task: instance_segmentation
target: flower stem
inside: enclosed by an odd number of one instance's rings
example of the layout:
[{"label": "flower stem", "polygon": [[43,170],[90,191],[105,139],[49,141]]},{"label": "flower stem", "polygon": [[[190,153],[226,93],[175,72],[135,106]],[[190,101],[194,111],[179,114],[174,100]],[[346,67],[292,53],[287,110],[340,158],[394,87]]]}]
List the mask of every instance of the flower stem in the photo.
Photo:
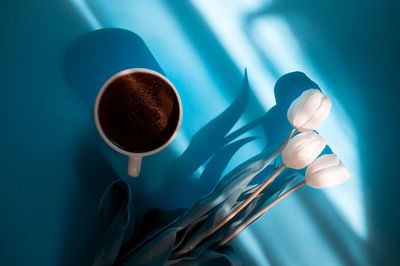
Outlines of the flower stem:
[{"label": "flower stem", "polygon": [[[214,233],[218,230],[224,225],[228,222],[244,208],[260,193],[271,183],[273,182],[275,178],[279,175],[286,166],[282,164],[279,168],[277,168],[270,178],[269,178],[251,195],[234,210],[226,217],[220,222],[218,223],[216,227],[211,230],[207,236],[208,237]],[[285,146],[288,143],[289,139],[298,131],[294,128],[287,137],[284,142],[281,146],[281,148]]]},{"label": "flower stem", "polygon": [[257,219],[262,217],[268,210],[280,201],[289,195],[296,190],[305,185],[305,181],[303,181],[294,186],[283,194],[270,203],[242,224],[232,233],[218,244],[218,246],[222,246],[228,242],[236,236],[244,229],[250,224]]},{"label": "flower stem", "polygon": [[279,168],[276,169],[276,170],[269,179],[268,179],[251,195],[234,210],[219,223],[213,230],[209,232],[208,236],[212,235],[214,233],[233,218],[236,215],[244,208],[260,193],[272,182],[273,182],[275,178],[279,175],[286,166],[282,164]]}]

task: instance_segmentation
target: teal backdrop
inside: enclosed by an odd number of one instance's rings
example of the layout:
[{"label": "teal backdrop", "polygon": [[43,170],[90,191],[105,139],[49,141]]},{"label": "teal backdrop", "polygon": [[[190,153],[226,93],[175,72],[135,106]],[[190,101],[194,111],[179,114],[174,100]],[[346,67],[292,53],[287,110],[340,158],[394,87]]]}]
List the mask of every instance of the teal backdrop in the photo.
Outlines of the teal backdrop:
[{"label": "teal backdrop", "polygon": [[[127,180],[133,190],[135,215],[138,219],[151,208],[188,208],[202,196],[210,192],[221,175],[261,151],[264,146],[284,138],[288,128],[285,111],[275,107],[290,96],[291,92],[274,93],[274,84],[282,74],[300,70],[310,78],[333,100],[333,111],[319,132],[352,172],[352,178],[349,182],[327,190],[304,188],[272,209],[265,217],[245,231],[232,245],[245,265],[399,265],[400,215],[398,193],[400,182],[398,171],[399,131],[399,1],[253,0],[161,0],[111,1],[101,0],[13,1],[3,0],[0,4],[0,121],[1,125],[0,138],[0,265],[90,265],[97,245],[107,225],[98,219],[98,202],[107,185],[117,179]],[[184,114],[182,127],[177,137],[168,148],[153,156],[144,158],[140,177],[134,180],[126,175],[127,158],[115,152],[103,143],[96,130],[93,119],[93,104],[97,91],[112,74],[130,67],[147,67],[163,73],[174,83],[182,98]],[[219,140],[212,137],[226,129],[223,120],[213,120],[225,111],[236,109],[236,121],[231,132],[246,126],[268,112],[275,115],[264,123],[239,132],[236,138],[257,137],[235,152],[226,167],[216,165],[203,171]],[[246,67],[251,88],[245,98],[240,89]]]}]

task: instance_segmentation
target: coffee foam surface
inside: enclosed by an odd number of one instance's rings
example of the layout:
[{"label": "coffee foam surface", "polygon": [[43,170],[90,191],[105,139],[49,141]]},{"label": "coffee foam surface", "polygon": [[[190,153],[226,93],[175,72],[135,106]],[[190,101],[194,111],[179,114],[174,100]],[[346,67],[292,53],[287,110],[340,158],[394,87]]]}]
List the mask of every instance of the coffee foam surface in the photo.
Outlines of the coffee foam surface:
[{"label": "coffee foam surface", "polygon": [[100,102],[99,109],[99,113],[100,123],[104,133],[111,141],[122,149],[137,153],[150,151],[155,149],[167,142],[175,130],[179,119],[179,105],[175,94],[169,84],[159,77],[146,73],[134,73],[119,77],[109,84],[104,93]]}]

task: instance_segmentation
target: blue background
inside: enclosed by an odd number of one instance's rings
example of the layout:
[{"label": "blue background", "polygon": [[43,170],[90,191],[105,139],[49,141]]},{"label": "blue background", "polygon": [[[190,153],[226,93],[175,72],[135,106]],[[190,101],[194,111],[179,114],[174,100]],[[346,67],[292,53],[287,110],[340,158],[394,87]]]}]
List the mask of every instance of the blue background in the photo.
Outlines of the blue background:
[{"label": "blue background", "polygon": [[[98,220],[97,205],[102,192],[111,181],[120,178],[128,180],[132,187],[138,217],[152,207],[174,208],[190,206],[201,196],[210,191],[220,175],[202,175],[206,161],[201,165],[193,165],[192,161],[202,161],[201,149],[190,152],[193,158],[181,156],[191,142],[203,143],[207,153],[213,140],[197,133],[232,104],[238,97],[245,66],[248,70],[251,88],[248,100],[242,102],[244,110],[233,131],[261,116],[275,105],[273,85],[282,74],[297,70],[305,72],[332,99],[334,110],[320,132],[352,172],[352,180],[338,187],[322,191],[306,187],[281,203],[256,224],[247,229],[233,244],[246,265],[394,265],[399,263],[399,202],[397,194],[400,181],[398,172],[399,124],[398,111],[399,87],[399,5],[397,1],[292,1],[243,0],[227,1],[158,1],[154,0],[126,1],[86,1],[82,0],[54,1],[1,1],[0,6],[0,78],[1,82],[0,113],[1,130],[0,187],[0,265],[89,265],[105,225]],[[126,174],[127,159],[108,148],[96,131],[92,113],[94,97],[103,82],[114,73],[127,67],[147,67],[161,71],[175,84],[183,100],[184,118],[181,131],[169,147],[156,155],[144,159],[141,177],[131,180]],[[228,171],[241,162],[257,154],[269,140],[261,127],[257,127],[241,136],[258,136],[257,140],[247,144],[235,154],[224,171]],[[283,113],[282,120],[273,125],[278,132],[288,124]],[[214,126],[209,134],[217,134],[222,127]]]}]

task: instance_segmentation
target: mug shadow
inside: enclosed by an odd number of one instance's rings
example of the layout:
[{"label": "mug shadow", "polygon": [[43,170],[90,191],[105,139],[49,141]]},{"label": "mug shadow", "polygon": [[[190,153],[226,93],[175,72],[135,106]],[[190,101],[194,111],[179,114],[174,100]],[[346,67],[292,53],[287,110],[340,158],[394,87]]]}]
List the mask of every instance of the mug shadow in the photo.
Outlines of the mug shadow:
[{"label": "mug shadow", "polygon": [[82,36],[73,42],[68,48],[64,56],[63,65],[64,75],[69,85],[90,109],[93,110],[96,97],[99,90],[106,80],[116,73],[125,69],[132,68],[146,68],[151,69],[163,74],[162,70],[144,42],[137,34],[127,30],[115,28],[103,29],[90,32]]}]

